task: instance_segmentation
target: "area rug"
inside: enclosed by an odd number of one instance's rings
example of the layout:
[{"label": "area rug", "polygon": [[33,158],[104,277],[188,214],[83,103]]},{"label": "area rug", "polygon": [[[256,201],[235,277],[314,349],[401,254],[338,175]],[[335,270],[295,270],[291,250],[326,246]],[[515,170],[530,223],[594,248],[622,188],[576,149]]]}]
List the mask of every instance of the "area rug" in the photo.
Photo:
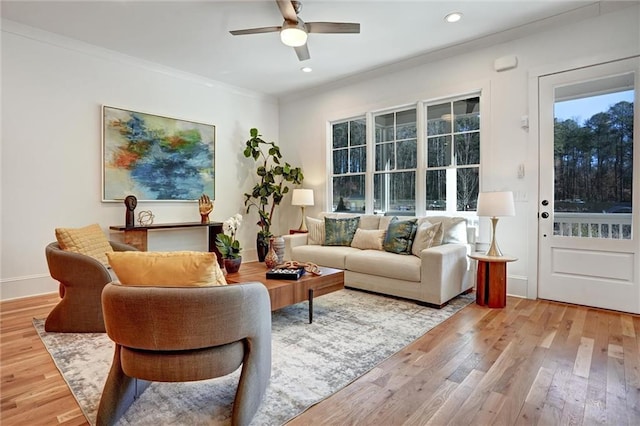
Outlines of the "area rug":
[{"label": "area rug", "polygon": [[[420,306],[415,303],[354,290],[346,289],[314,299],[314,318],[312,324],[308,324],[308,303],[303,302],[272,313],[272,373],[271,380],[261,407],[252,421],[252,425],[281,425],[350,383],[455,313],[474,300],[472,295],[461,295],[441,310]],[[128,410],[118,424],[123,425],[230,425],[231,410],[240,370],[228,376],[205,381],[185,383],[153,383]],[[48,333],[44,331],[43,320],[34,319],[34,325],[89,422],[95,426],[97,410],[101,394],[113,357],[113,344],[105,333]]]}]

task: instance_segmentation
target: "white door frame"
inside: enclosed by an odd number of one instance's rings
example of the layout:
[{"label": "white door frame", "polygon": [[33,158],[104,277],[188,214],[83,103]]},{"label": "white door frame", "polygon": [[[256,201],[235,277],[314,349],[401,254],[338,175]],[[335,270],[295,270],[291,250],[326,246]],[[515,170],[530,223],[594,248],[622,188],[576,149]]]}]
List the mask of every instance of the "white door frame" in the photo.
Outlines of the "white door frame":
[{"label": "white door frame", "polygon": [[[527,299],[538,299],[538,281],[539,277],[538,270],[538,243],[539,227],[538,214],[540,202],[539,195],[539,148],[540,144],[539,123],[539,114],[538,81],[542,76],[629,58],[640,56],[637,50],[624,49],[597,56],[574,59],[563,63],[534,68],[529,71],[528,85],[529,107],[529,127],[526,168],[527,176],[526,190],[528,203],[527,214],[527,222],[535,225],[527,227],[528,255],[527,259],[528,264]],[[639,232],[637,226],[634,222],[634,231]]]}]

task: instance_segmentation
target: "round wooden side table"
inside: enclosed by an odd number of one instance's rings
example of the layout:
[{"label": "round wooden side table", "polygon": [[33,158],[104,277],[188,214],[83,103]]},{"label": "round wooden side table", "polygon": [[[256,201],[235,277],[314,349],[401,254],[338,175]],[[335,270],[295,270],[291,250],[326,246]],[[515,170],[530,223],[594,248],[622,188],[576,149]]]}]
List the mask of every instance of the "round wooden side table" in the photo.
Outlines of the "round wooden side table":
[{"label": "round wooden side table", "polygon": [[500,256],[491,256],[481,253],[473,253],[467,256],[478,261],[476,285],[476,304],[491,308],[502,308],[506,306],[506,279],[507,263],[519,260],[515,257],[506,255]]}]

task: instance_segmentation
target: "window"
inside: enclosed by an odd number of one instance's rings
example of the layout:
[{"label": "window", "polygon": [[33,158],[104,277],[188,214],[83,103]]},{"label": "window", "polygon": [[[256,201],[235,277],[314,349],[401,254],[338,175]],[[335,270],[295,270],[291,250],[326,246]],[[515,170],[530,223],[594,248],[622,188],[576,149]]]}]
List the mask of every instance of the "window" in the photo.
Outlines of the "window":
[{"label": "window", "polygon": [[415,214],[417,150],[416,108],[378,115],[374,116],[375,130],[375,165],[373,186],[374,192],[374,211],[393,212],[403,212],[403,214]]},{"label": "window", "polygon": [[391,214],[396,215],[422,215],[437,211],[458,212],[475,212],[479,190],[480,164],[480,93],[476,92],[469,95],[431,102],[422,102],[389,110],[368,113],[364,116],[346,120],[339,120],[331,123],[332,185],[332,211],[346,211]]},{"label": "window", "polygon": [[479,96],[431,104],[427,105],[426,112],[426,194],[427,210],[468,211],[475,211],[479,187],[480,147],[480,119]]},{"label": "window", "polygon": [[364,212],[365,208],[366,147],[366,122],[364,117],[332,124],[332,177],[333,211],[353,211]]}]

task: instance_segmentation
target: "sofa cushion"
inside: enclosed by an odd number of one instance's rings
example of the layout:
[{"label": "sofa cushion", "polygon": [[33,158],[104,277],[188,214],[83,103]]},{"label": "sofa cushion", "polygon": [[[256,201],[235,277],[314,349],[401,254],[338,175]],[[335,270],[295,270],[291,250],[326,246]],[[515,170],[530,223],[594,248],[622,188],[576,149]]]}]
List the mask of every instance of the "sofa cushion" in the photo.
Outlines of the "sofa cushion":
[{"label": "sofa cushion", "polygon": [[227,285],[226,281],[217,261],[216,253],[191,251],[159,252],[124,251],[107,253],[108,260],[120,282],[124,285],[170,287],[195,287],[215,285]]},{"label": "sofa cushion", "polygon": [[[362,214],[360,218],[359,228],[366,230],[375,230],[379,229],[379,224],[381,216],[375,215],[370,215]],[[384,229],[386,230],[386,226]]]},{"label": "sofa cushion", "polygon": [[342,246],[329,246],[307,245],[300,245],[292,248],[291,254],[292,260],[302,262],[311,262],[323,266],[339,269],[345,269],[345,260],[347,256],[362,251],[359,249]]},{"label": "sofa cushion", "polygon": [[325,238],[325,227],[324,220],[316,219],[311,217],[307,217],[306,221],[308,229],[308,238],[307,242],[311,245],[323,245]]},{"label": "sofa cushion", "polygon": [[93,224],[88,226],[80,228],[56,228],[55,233],[57,241],[61,249],[89,256],[99,261],[108,267],[108,261],[105,253],[114,251],[108,240],[98,224]]},{"label": "sofa cushion", "polygon": [[418,226],[411,250],[412,254],[416,256],[420,256],[421,251],[427,248],[442,244],[442,239],[443,235],[442,230],[442,223],[440,222],[433,224],[425,221]]},{"label": "sofa cushion", "polygon": [[349,246],[357,229],[360,222],[360,217],[334,219],[334,218],[325,217],[325,240],[324,245],[331,246]]},{"label": "sofa cushion", "polygon": [[370,229],[366,229],[358,228],[355,233],[354,237],[350,246],[359,249],[364,249],[383,250],[383,242],[386,234],[386,230]]},{"label": "sofa cushion", "polygon": [[411,254],[411,248],[413,239],[415,236],[417,219],[411,219],[409,220],[392,220],[389,225],[383,245],[385,251],[398,254]]},{"label": "sofa cushion", "polygon": [[421,260],[419,257],[411,256],[402,256],[392,253],[384,251],[368,250],[363,250],[352,253],[349,253],[346,257],[345,269],[355,272],[408,281],[420,282]]}]

